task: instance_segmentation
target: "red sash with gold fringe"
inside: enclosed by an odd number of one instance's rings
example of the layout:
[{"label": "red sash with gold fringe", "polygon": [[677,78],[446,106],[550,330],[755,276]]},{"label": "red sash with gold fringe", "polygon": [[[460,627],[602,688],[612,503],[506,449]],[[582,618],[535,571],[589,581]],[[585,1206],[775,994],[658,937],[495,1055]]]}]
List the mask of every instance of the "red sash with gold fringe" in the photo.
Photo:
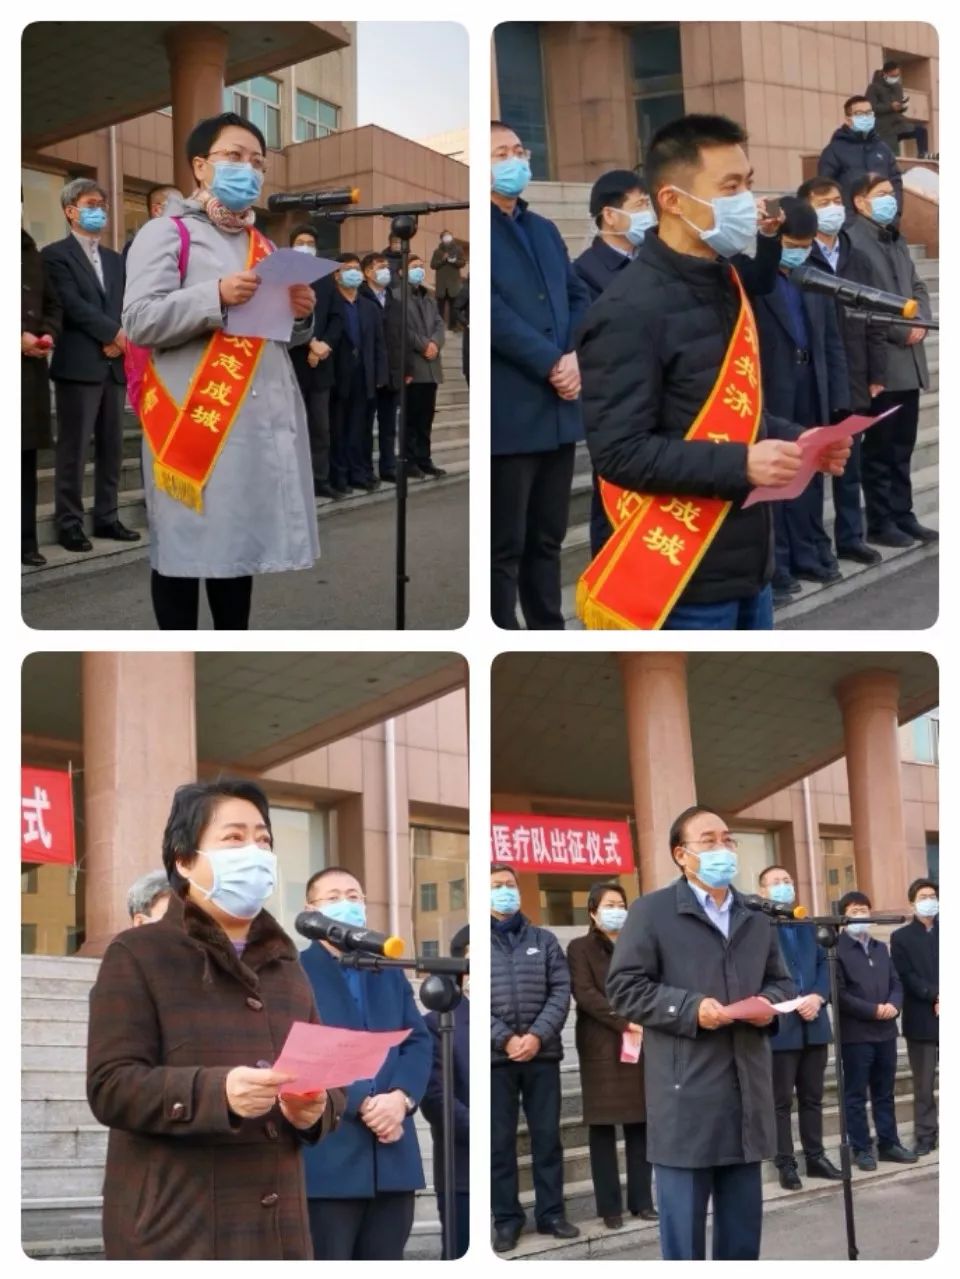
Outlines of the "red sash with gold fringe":
[{"label": "red sash with gold fringe", "polygon": [[[588,629],[659,629],[687,585],[733,505],[725,499],[677,497],[641,494],[618,487],[601,478],[600,487],[603,504],[614,531],[577,583],[577,613]],[[756,440],[762,414],[762,394],[756,325],[750,304],[735,268],[730,270],[740,296],[740,312],[715,385],[684,439],[751,444]]]},{"label": "red sash with gold fringe", "polygon": [[[158,490],[198,512],[203,511],[203,490],[213,470],[248,391],[266,344],[265,339],[234,336],[220,329],[209,340],[180,407],[160,379],[152,357],[144,374],[139,410],[141,422],[153,456],[153,476]],[[250,270],[272,252],[272,245],[257,231],[251,228],[246,270]]]}]

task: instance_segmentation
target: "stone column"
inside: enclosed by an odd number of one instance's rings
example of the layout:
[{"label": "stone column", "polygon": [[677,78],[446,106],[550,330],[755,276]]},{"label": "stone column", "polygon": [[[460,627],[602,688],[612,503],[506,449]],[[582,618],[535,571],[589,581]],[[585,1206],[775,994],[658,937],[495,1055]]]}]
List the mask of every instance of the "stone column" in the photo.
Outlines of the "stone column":
[{"label": "stone column", "polygon": [[671,824],[678,814],[697,801],[687,691],[686,654],[674,652],[634,653],[620,653],[620,659],[638,842],[638,869],[642,894],[663,886],[678,874],[670,854],[668,835]]},{"label": "stone column", "polygon": [[186,156],[186,145],[191,131],[200,120],[222,113],[228,43],[228,34],[216,26],[199,23],[189,23],[173,27],[167,34],[166,40],[170,71],[175,183],[185,195],[189,195],[196,186],[191,165]]},{"label": "stone column", "polygon": [[857,882],[878,911],[901,909],[909,880],[898,732],[899,677],[894,673],[875,669],[850,676],[837,685],[836,696],[842,712]]},{"label": "stone column", "polygon": [[85,837],[84,842],[86,940],[80,954],[99,957],[115,934],[129,925],[125,895],[132,882],[147,871],[161,868],[161,841],[174,789],[197,776],[194,653],[84,652],[82,660]]}]

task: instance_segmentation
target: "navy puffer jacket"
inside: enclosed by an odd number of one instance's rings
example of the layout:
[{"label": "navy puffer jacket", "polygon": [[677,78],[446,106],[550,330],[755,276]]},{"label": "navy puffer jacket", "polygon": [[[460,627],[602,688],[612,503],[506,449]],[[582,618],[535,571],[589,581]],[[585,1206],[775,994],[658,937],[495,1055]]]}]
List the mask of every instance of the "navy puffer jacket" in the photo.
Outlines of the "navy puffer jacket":
[{"label": "navy puffer jacket", "polygon": [[533,924],[521,914],[519,927],[507,932],[491,929],[491,1048],[493,1065],[509,1063],[503,1046],[512,1035],[534,1033],[542,1042],[536,1061],[559,1061],[563,1056],[561,1032],[570,1010],[571,984],[566,958],[557,939],[550,931]]}]

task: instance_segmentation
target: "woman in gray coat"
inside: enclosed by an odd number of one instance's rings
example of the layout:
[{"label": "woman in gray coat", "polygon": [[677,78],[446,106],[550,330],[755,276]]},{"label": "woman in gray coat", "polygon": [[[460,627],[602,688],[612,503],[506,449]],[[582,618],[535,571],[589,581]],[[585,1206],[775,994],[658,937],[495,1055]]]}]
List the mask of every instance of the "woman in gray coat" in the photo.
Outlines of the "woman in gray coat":
[{"label": "woman in gray coat", "polygon": [[[151,541],[151,592],[160,629],[197,629],[200,579],[204,579],[216,629],[248,628],[253,574],[312,568],[319,548],[305,408],[285,342],[265,341],[257,359],[256,344],[234,338],[235,354],[209,360],[208,343],[225,328],[228,308],[247,301],[259,287],[255,271],[248,269],[255,218],[253,207],[262,189],[266,147],[261,131],[241,117],[228,113],[199,122],[188,139],[187,150],[198,188],[185,202],[172,197],[165,217],[152,220],[139,232],[128,253],[123,328],[130,342],[152,349],[157,382],[179,407],[204,384],[220,407],[198,408],[183,445],[201,450],[200,463],[213,462],[202,482],[192,484],[157,456],[144,431],[144,474]],[[293,286],[291,293],[295,318],[290,346],[310,342],[314,294],[307,286]],[[140,418],[157,408],[145,380]],[[190,239],[185,253],[177,218]]]}]

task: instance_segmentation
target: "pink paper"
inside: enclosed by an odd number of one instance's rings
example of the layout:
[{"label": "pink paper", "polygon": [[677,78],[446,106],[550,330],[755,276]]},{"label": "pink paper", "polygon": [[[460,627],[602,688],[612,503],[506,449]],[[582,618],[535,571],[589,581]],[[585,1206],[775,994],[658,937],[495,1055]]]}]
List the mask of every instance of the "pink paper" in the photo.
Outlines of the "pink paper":
[{"label": "pink paper", "polygon": [[783,1002],[778,1004],[772,1004],[760,996],[752,996],[722,1008],[727,1015],[735,1020],[748,1020],[756,1017],[765,1016],[771,1012],[784,1013],[794,1011],[801,1002],[800,998]]},{"label": "pink paper", "polygon": [[635,1064],[639,1062],[642,1044],[642,1035],[636,1036],[634,1032],[624,1031],[622,1035],[620,1061],[624,1063]]},{"label": "pink paper", "polygon": [[383,1065],[389,1050],[403,1042],[410,1033],[410,1029],[384,1032],[372,1032],[294,1021],[274,1069],[295,1076],[294,1080],[280,1087],[281,1094],[301,1095],[333,1087],[345,1087],[358,1080],[373,1078]]},{"label": "pink paper", "polygon": [[798,497],[803,493],[817,471],[817,463],[820,455],[825,447],[840,440],[864,431],[898,410],[899,406],[894,406],[878,416],[852,415],[837,424],[812,428],[802,439],[798,440],[803,456],[800,468],[790,483],[782,487],[762,486],[753,489],[743,504],[742,510],[760,502],[782,501]]}]

